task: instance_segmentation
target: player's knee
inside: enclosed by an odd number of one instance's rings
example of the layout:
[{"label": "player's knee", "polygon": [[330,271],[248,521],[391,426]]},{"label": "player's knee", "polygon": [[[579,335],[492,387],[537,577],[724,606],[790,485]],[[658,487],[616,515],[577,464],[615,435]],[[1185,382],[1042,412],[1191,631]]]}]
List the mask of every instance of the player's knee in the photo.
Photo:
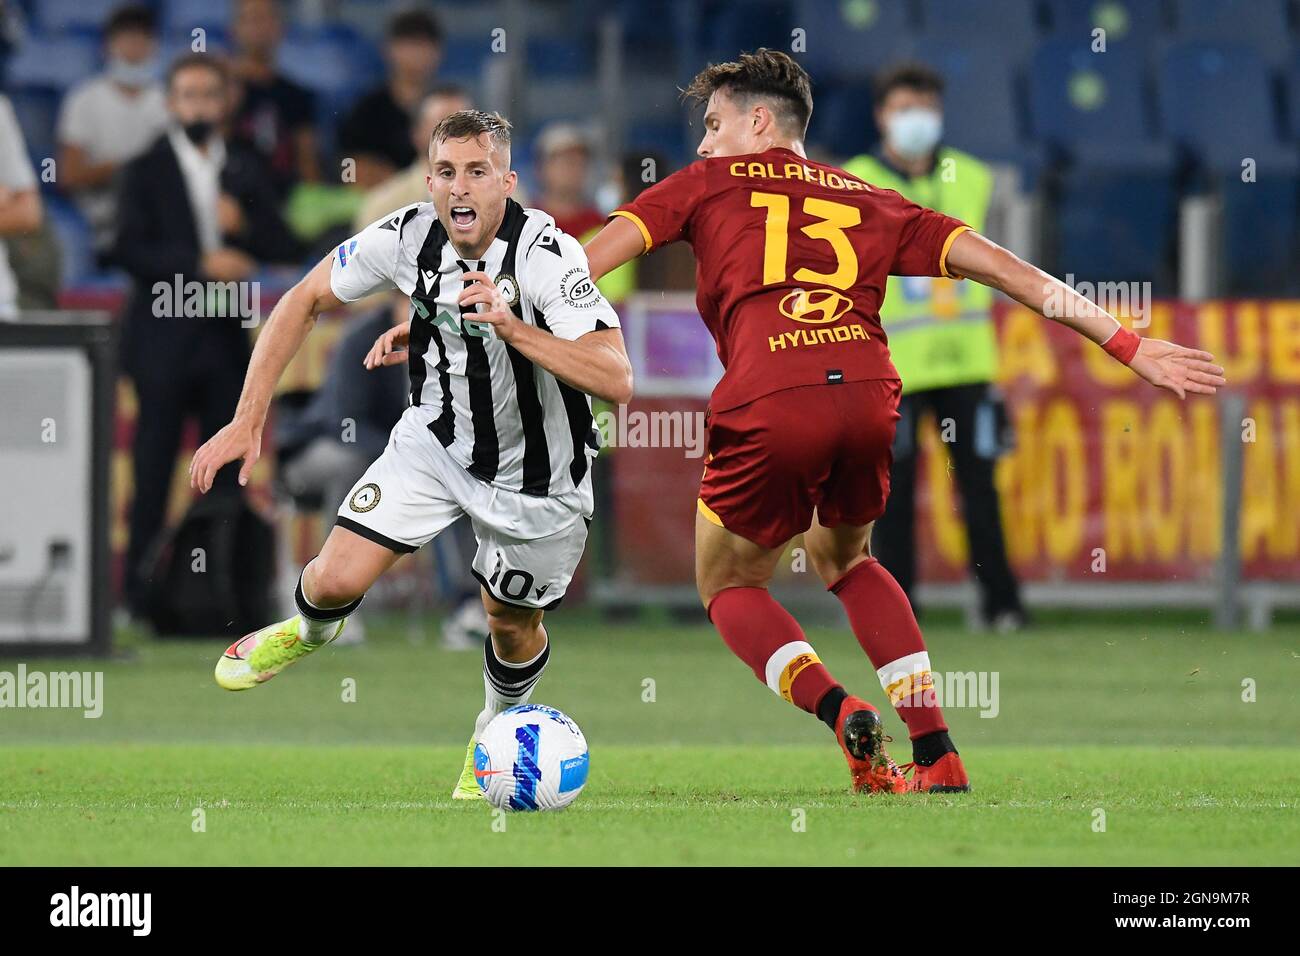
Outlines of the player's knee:
[{"label": "player's knee", "polygon": [[356,579],[356,575],[338,563],[318,557],[310,563],[304,573],[303,585],[305,597],[315,606],[324,608],[337,607],[348,604],[365,594],[365,585]]},{"label": "player's knee", "polygon": [[498,652],[505,655],[510,655],[533,640],[541,620],[542,612],[498,606],[487,608],[488,627]]}]

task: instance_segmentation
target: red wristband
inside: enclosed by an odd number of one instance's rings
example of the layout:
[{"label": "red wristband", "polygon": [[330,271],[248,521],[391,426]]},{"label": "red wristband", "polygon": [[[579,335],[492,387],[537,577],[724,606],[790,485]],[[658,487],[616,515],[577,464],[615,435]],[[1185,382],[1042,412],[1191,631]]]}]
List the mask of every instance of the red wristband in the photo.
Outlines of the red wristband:
[{"label": "red wristband", "polygon": [[1138,350],[1141,340],[1137,334],[1127,328],[1119,327],[1106,342],[1102,343],[1102,348],[1111,356],[1126,366],[1130,364]]}]

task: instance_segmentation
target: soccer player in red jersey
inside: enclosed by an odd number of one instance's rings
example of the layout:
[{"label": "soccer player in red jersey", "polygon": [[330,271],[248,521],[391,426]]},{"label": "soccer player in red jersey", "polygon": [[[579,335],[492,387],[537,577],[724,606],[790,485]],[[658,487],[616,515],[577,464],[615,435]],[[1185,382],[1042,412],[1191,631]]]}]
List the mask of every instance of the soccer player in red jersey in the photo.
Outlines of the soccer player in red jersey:
[{"label": "soccer player in red jersey", "polygon": [[[594,278],[666,242],[687,241],[697,256],[697,304],[726,370],[709,405],[707,458],[696,518],[696,584],[711,621],[728,645],[772,690],[833,728],[859,791],[965,792],[970,784],[934,695],[929,657],[907,597],[869,550],[871,524],[885,509],[900,386],[878,315],[888,274],[959,277],[981,282],[1083,334],[1152,384],[1175,392],[1212,394],[1225,381],[1210,354],[1138,336],[1073,290],[952,219],[807,157],[803,142],[813,103],[808,74],[785,53],[762,50],[700,72],[685,93],[706,106],[699,161],[665,179],[619,209],[586,247]],[[790,539],[800,533],[817,573],[843,604],[855,635],[873,664],[914,745],[911,779],[886,755],[880,714],[869,703],[849,695],[820,662],[799,625],[765,588]]]}]

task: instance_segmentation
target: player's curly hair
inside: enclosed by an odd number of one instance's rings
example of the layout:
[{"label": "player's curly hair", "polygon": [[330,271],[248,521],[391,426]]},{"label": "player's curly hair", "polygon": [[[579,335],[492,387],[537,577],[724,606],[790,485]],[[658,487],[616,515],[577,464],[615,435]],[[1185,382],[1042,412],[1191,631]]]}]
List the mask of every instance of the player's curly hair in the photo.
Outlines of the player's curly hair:
[{"label": "player's curly hair", "polygon": [[441,120],[434,128],[431,138],[431,145],[442,143],[449,139],[476,138],[484,134],[489,136],[493,150],[510,150],[512,124],[500,113],[471,109],[451,113]]},{"label": "player's curly hair", "polygon": [[779,122],[789,131],[801,136],[806,132],[813,108],[811,81],[807,72],[790,56],[782,51],[760,48],[751,53],[742,53],[737,61],[710,65],[700,72],[683,91],[683,99],[705,103],[715,91],[724,90],[731,98],[760,99],[768,100]]}]

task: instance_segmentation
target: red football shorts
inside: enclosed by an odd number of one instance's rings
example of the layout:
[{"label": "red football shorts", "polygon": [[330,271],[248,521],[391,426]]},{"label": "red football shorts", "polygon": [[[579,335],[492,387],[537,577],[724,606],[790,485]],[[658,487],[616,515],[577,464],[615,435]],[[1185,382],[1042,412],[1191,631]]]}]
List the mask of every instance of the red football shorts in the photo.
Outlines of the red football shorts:
[{"label": "red football shorts", "polygon": [[803,386],[772,393],[742,406],[710,415],[707,439],[708,454],[698,508],[707,519],[765,548],[778,548],[810,527],[814,509],[822,526],[865,525],[882,515],[887,497],[901,386],[898,380],[866,380],[847,383]]}]

